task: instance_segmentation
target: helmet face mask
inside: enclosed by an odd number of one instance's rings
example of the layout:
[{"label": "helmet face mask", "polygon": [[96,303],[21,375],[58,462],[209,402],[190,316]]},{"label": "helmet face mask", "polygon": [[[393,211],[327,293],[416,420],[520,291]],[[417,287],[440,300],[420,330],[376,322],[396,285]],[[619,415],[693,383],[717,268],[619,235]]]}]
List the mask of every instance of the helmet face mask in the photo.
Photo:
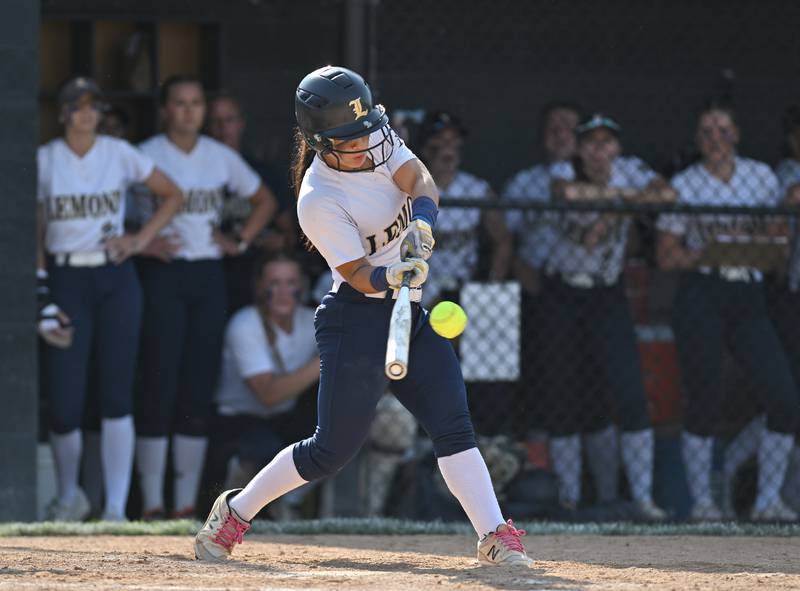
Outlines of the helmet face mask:
[{"label": "helmet face mask", "polygon": [[[373,105],[371,89],[359,74],[342,67],[326,66],[307,75],[298,86],[295,96],[295,113],[298,126],[309,146],[322,156],[327,165],[331,165],[326,156],[334,155],[336,164],[333,168],[342,172],[359,172],[365,170],[371,171],[388,161],[394,149],[394,138],[388,126],[388,118],[383,105]],[[334,140],[354,140],[378,131],[383,132],[381,141],[361,150],[351,151],[337,150],[334,146]],[[340,155],[349,155],[367,152],[371,162],[368,167],[352,170],[342,168]],[[375,153],[380,148],[380,157]]]}]

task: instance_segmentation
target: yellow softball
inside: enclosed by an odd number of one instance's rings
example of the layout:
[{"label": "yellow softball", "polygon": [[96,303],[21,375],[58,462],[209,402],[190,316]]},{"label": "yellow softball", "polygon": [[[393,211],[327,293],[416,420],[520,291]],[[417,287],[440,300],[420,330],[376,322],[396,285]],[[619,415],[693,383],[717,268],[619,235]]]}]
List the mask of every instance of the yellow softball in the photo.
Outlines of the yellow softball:
[{"label": "yellow softball", "polygon": [[442,301],[431,310],[429,319],[431,326],[436,333],[446,338],[451,339],[460,335],[464,330],[467,324],[468,319],[463,309],[456,303],[449,301]]}]

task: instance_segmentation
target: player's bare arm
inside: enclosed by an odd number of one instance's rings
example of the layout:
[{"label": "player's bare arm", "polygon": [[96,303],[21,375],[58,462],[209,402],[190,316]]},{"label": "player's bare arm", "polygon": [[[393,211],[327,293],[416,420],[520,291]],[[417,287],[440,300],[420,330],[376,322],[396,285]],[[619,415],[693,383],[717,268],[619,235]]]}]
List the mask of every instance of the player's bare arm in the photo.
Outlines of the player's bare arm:
[{"label": "player's bare arm", "polygon": [[143,183],[162,202],[153,216],[136,234],[127,234],[107,240],[105,245],[117,265],[134,254],[141,252],[180,209],[184,200],[183,194],[179,187],[162,172],[158,168],[154,168],[151,174]]},{"label": "player's bare arm", "polygon": [[316,356],[295,371],[282,375],[276,375],[272,372],[257,374],[244,379],[245,383],[260,402],[266,406],[270,407],[285,401],[295,398],[301,394],[310,386],[319,380],[320,357]]},{"label": "player's bare arm", "polygon": [[252,209],[241,231],[237,237],[230,237],[219,231],[215,231],[214,236],[215,241],[226,255],[235,256],[244,252],[255,239],[259,232],[271,221],[277,210],[277,200],[274,195],[265,185],[261,184],[257,190],[249,199]]},{"label": "player's bare arm", "polygon": [[423,163],[418,159],[414,158],[403,164],[393,176],[394,183],[403,191],[412,197],[412,219],[409,225],[409,231],[401,245],[401,258],[420,258],[427,260],[431,256],[435,241],[433,237],[433,230],[438,212],[439,196],[438,189],[432,176]]}]

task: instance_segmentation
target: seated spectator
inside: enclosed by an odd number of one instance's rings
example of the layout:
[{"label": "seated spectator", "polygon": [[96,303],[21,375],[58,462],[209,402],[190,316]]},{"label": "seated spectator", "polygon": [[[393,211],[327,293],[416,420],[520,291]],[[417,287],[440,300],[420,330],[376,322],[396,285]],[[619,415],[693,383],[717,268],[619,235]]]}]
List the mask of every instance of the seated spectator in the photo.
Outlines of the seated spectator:
[{"label": "seated spectator", "polygon": [[[607,400],[613,398],[621,432],[621,455],[639,519],[662,520],[667,516],[652,500],[654,440],[650,424],[633,326],[622,279],[626,247],[631,220],[629,215],[613,213],[581,213],[565,213],[558,222],[556,240],[545,266],[544,289],[552,293],[547,310],[550,320],[543,328],[552,351],[553,372],[562,379],[551,383],[546,392],[551,410],[551,454],[555,471],[559,479],[561,499],[568,507],[579,503],[581,469],[580,432],[588,432],[608,442],[610,453],[616,453],[615,433]],[[621,156],[620,125],[609,117],[596,113],[576,126],[577,148],[574,161],[557,163],[551,168],[553,197],[567,201],[623,199],[633,201],[669,199],[674,196],[665,181],[638,158]],[[608,474],[608,497],[616,498],[616,474]]]},{"label": "seated spectator", "polygon": [[[658,261],[662,268],[681,271],[674,304],[673,326],[687,401],[686,419],[683,436],[683,454],[693,505],[690,516],[695,520],[720,520],[723,515],[712,497],[711,480],[713,441],[723,395],[721,376],[726,349],[749,378],[766,412],[766,427],[759,443],[757,497],[750,517],[757,521],[794,521],[799,517],[780,498],[799,413],[797,393],[787,359],[767,314],[762,283],[764,268],[752,255],[765,249],[753,247],[755,242],[764,243],[775,237],[778,248],[785,226],[760,216],[705,214],[672,214],[659,217]],[[740,135],[733,110],[728,105],[711,103],[698,114],[695,139],[703,159],[672,178],[680,203],[693,205],[768,206],[779,204],[781,197],[778,180],[766,164],[738,156],[736,150]]]},{"label": "seated spectator", "polygon": [[306,290],[305,279],[297,262],[288,255],[279,253],[257,261],[254,285],[254,305],[243,308],[232,317],[226,328],[220,381],[215,398],[218,412],[211,450],[217,463],[222,456],[229,462],[225,489],[243,486],[285,446],[313,432],[316,416],[312,413],[295,412],[299,397],[310,390],[319,378],[319,360],[314,333],[314,310],[301,305]]}]

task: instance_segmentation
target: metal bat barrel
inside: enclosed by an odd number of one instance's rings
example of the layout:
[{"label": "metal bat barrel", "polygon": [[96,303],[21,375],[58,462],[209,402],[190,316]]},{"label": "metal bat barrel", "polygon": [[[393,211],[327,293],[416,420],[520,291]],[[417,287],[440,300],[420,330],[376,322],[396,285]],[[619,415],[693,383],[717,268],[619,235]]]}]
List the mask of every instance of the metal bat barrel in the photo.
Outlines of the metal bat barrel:
[{"label": "metal bat barrel", "polygon": [[406,376],[408,369],[408,360],[411,325],[411,310],[409,292],[410,274],[406,274],[394,305],[390,320],[385,365],[385,372],[387,377],[392,380],[400,380]]}]

